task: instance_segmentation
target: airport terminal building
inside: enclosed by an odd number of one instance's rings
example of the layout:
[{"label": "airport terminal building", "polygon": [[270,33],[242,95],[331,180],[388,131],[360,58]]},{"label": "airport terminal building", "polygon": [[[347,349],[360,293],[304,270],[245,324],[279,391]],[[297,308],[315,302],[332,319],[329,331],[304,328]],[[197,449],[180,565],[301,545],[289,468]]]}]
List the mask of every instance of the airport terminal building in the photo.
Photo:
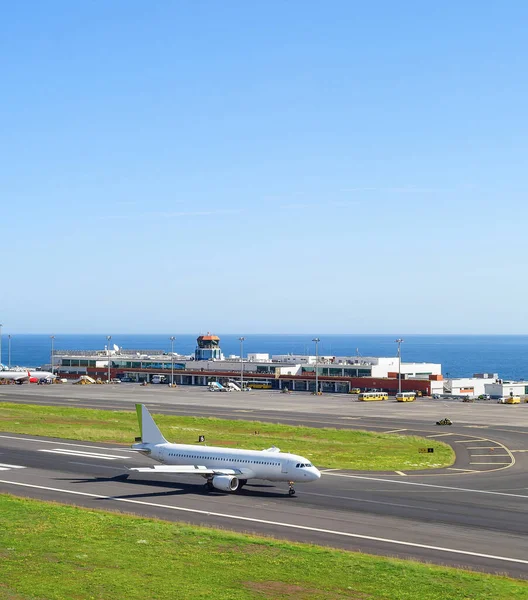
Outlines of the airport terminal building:
[{"label": "airport terminal building", "polygon": [[206,386],[214,382],[225,384],[230,382],[241,383],[254,389],[270,389],[313,392],[316,388],[316,369],[319,391],[345,393],[355,390],[367,391],[376,389],[394,394],[398,389],[401,376],[401,391],[415,391],[427,396],[474,398],[485,395],[494,398],[528,395],[528,382],[515,382],[502,380],[497,373],[482,373],[464,378],[443,378],[440,363],[399,363],[398,357],[318,356],[297,354],[271,355],[264,353],[249,353],[243,357],[233,355],[224,357],[218,336],[207,334],[198,337],[194,355],[182,355],[159,350],[123,349],[116,346],[97,351],[55,350],[53,357],[53,366],[56,373],[72,380],[84,375],[105,381],[108,377],[137,382]]},{"label": "airport terminal building", "polygon": [[249,353],[246,357],[234,356],[224,357],[220,347],[220,339],[214,335],[198,336],[195,355],[187,356],[157,350],[125,349],[116,347],[97,351],[55,350],[53,357],[53,366],[56,372],[66,378],[77,378],[81,375],[87,375],[95,379],[117,378],[128,381],[166,383],[206,386],[212,382],[242,381],[253,388],[278,389],[288,388],[293,391],[315,391],[316,371],[320,391],[346,393],[357,388],[363,390],[378,389],[397,392],[400,375],[402,391],[418,391],[427,396],[442,390],[441,364],[431,363],[400,363],[398,357],[324,356],[294,355],[271,355],[264,353]]}]

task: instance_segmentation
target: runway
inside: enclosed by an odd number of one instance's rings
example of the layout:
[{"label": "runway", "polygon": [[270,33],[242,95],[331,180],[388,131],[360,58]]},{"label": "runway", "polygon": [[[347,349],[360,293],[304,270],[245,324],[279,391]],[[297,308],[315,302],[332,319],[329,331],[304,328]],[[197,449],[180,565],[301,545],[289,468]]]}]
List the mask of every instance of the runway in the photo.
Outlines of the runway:
[{"label": "runway", "polygon": [[[304,423],[314,426],[351,427],[431,436],[449,442],[457,451],[457,463],[450,469],[424,473],[361,473],[325,471],[320,481],[297,487],[298,497],[288,498],[286,485],[249,485],[239,494],[202,493],[203,480],[194,476],[155,476],[127,472],[129,467],[153,464],[147,459],[120,446],[38,438],[7,433],[0,434],[0,492],[99,508],[124,511],[176,521],[182,521],[384,555],[411,558],[528,579],[528,431],[525,407],[484,406],[456,404],[449,408],[454,427],[437,428],[430,419],[431,401],[415,405],[412,412],[394,404],[374,407],[350,403],[350,398],[288,397],[287,406],[278,394],[212,394],[157,390],[141,395],[136,387],[132,389],[89,386],[78,391],[71,386],[24,386],[0,390],[0,400],[48,404],[91,405],[98,407],[132,409],[134,402],[143,401],[155,412],[165,412]],[[482,415],[492,415],[496,423],[483,425]]]}]

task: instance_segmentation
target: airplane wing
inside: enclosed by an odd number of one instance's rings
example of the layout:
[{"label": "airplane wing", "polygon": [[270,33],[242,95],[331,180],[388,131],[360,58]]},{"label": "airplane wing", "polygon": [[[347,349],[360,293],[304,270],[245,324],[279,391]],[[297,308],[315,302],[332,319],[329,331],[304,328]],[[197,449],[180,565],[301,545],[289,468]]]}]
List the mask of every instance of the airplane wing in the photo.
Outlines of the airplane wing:
[{"label": "airplane wing", "polygon": [[128,470],[141,472],[160,473],[192,474],[207,475],[240,475],[241,471],[237,469],[213,469],[197,465],[156,465],[152,467],[147,467],[131,468]]}]

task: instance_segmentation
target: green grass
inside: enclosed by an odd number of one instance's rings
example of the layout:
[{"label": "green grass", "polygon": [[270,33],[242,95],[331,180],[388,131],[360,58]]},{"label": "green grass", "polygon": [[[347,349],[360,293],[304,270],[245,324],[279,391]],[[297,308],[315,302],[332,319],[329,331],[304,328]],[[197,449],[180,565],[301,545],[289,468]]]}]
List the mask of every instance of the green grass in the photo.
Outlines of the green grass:
[{"label": "green grass", "polygon": [[304,544],[291,543],[162,521],[66,506],[0,495],[0,513],[3,517],[0,532],[0,597],[11,600],[122,600],[204,599],[211,600],[277,599],[304,600],[523,600],[528,599],[528,583],[507,578],[366,555]]},{"label": "green grass", "polygon": [[[207,444],[260,450],[276,445],[283,451],[289,451],[309,458],[316,466],[357,470],[409,470],[433,468],[450,465],[454,462],[454,452],[447,444],[412,436],[403,436],[327,428],[322,429],[256,422],[221,420],[223,419],[155,415],[155,419],[168,441],[183,443],[195,443],[201,433],[205,436]],[[0,403],[0,431],[79,440],[131,444],[138,433],[136,413],[131,411],[112,411],[5,403]],[[434,447],[434,453],[420,453],[419,448]]]}]

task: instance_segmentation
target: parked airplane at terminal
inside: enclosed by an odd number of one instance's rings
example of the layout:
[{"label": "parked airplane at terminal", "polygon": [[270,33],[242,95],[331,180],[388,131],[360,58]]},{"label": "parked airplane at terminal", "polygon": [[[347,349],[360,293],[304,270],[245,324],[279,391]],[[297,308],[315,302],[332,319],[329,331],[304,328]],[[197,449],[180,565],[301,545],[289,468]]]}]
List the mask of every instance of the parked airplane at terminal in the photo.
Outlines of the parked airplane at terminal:
[{"label": "parked airplane at terminal", "polygon": [[0,365],[0,380],[14,381],[17,383],[36,383],[42,379],[56,379],[58,376],[50,372],[44,371],[31,370],[19,367],[10,368]]},{"label": "parked airplane at terminal", "polygon": [[170,443],[166,440],[143,404],[135,404],[138,418],[141,437],[136,439],[137,443],[131,447],[162,464],[151,467],[132,468],[131,470],[146,473],[173,474],[195,474],[203,476],[207,481],[204,487],[207,492],[215,489],[227,492],[234,492],[240,489],[251,479],[256,479],[289,483],[289,496],[295,495],[294,484],[315,481],[321,477],[320,471],[305,458],[296,454],[284,453],[274,447],[262,451]]}]

